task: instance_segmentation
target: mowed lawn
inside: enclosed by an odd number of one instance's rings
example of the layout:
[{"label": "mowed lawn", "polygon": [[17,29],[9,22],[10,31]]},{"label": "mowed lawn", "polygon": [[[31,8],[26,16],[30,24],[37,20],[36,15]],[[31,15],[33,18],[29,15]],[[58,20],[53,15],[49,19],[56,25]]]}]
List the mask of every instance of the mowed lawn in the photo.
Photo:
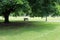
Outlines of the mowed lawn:
[{"label": "mowed lawn", "polygon": [[[29,18],[29,21],[24,22],[23,19],[23,17],[10,17],[9,20],[13,22],[13,23],[6,24],[0,23],[0,40],[60,40],[60,20],[59,22],[60,18],[60,17],[52,18],[51,17],[47,19],[49,20],[46,22],[44,17],[43,19],[42,19],[38,17],[33,18]],[[0,22],[2,22],[2,20],[5,20],[1,17],[0,16],[1,21]],[[14,23],[15,22],[17,21],[17,23]]]},{"label": "mowed lawn", "polygon": [[[39,21],[32,21],[32,22],[30,21],[29,22],[24,22],[22,21],[22,23],[26,23],[26,24],[21,24],[19,26],[15,26],[13,25],[13,26],[7,26],[5,25],[6,27],[3,28],[3,27],[2,28],[0,27],[0,40],[60,40],[60,23],[59,22],[39,22]],[[21,26],[20,26],[21,25]],[[13,26],[14,26],[14,27]]]}]

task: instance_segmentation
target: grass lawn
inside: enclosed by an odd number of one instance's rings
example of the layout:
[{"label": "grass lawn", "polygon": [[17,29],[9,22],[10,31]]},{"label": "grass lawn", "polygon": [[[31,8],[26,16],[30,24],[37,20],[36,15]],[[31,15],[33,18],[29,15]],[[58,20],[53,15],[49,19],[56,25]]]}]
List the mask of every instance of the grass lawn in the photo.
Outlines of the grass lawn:
[{"label": "grass lawn", "polygon": [[[33,22],[29,21],[31,22],[26,22],[26,24],[24,24],[20,26],[21,25],[17,26],[12,27],[14,26],[6,26],[5,24],[6,27],[3,28],[1,25],[0,30],[0,40],[60,40],[60,23],[58,22],[44,22],[34,21],[36,22],[32,21]],[[24,21],[23,23],[25,23]]]},{"label": "grass lawn", "polygon": [[[48,17],[48,21],[46,22],[45,23],[45,18],[41,19],[40,17],[30,18],[29,17],[29,22],[25,22],[23,21],[23,17],[10,17],[9,20],[13,22],[17,21],[17,23],[11,23],[7,25],[8,24],[4,25],[6,24],[2,24],[0,23],[0,40],[60,40],[60,17],[54,17],[56,18]],[[4,18],[0,17],[0,22],[2,22],[4,21]],[[19,22],[18,23],[18,21],[19,21]],[[43,21],[44,21],[44,22],[43,23]]]}]

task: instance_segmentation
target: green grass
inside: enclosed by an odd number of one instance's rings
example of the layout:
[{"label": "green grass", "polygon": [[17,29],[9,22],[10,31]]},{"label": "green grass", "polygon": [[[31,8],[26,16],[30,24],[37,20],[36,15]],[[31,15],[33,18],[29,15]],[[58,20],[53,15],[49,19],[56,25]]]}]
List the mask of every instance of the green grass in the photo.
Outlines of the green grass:
[{"label": "green grass", "polygon": [[[0,26],[0,40],[60,40],[60,17],[55,17],[54,19],[53,17],[48,17],[48,21],[47,22],[45,22],[45,18],[41,19],[41,17],[29,18],[29,22],[25,22],[23,21],[23,17],[11,17],[9,19],[11,22],[17,22],[17,24],[18,26],[14,26],[14,25],[16,25],[15,23],[13,26],[5,26],[3,27],[3,25],[2,26]],[[1,20],[0,20],[0,22],[3,22],[4,20],[2,17],[0,17]],[[21,24],[18,23],[19,21]],[[50,23],[49,21],[51,21]],[[57,21],[55,22],[55,21]],[[0,25],[2,25],[0,24]],[[23,24],[21,25],[21,24]],[[44,21],[44,22],[43,21]],[[54,21],[54,22],[53,22]],[[19,25],[18,24],[19,24]]]},{"label": "green grass", "polygon": [[[18,27],[8,26],[4,28],[2,28],[0,27],[1,28],[0,31],[0,40],[60,40],[60,23],[59,22],[55,23],[57,22],[44,22],[34,21],[30,22],[32,21],[28,22],[27,23],[26,25],[22,24],[24,25]],[[24,22],[23,21],[23,23],[24,23]]]}]

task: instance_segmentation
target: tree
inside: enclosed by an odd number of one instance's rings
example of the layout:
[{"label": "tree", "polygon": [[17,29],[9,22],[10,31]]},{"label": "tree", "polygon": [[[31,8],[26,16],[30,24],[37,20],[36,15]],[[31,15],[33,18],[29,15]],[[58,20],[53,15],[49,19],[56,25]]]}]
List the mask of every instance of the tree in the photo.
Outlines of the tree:
[{"label": "tree", "polygon": [[20,9],[22,5],[17,3],[16,1],[12,0],[4,0],[6,1],[3,0],[1,1],[0,2],[0,13],[5,19],[5,21],[3,22],[8,23],[9,21],[9,17],[10,13],[15,12],[19,10],[20,10]]},{"label": "tree", "polygon": [[57,13],[56,7],[56,3],[60,2],[56,0],[28,0],[29,3],[32,9],[32,14],[30,15],[40,17],[46,17],[46,21],[47,21],[47,17],[50,15],[56,14],[57,16],[56,11]]},{"label": "tree", "polygon": [[16,11],[11,15],[13,16],[22,16],[26,14],[27,15],[25,16],[30,15],[31,11],[31,7],[29,6],[29,2],[26,0],[17,0],[18,2],[18,3],[22,4],[22,6],[20,10],[21,11],[16,12]]},{"label": "tree", "polygon": [[59,16],[60,16],[60,0],[55,0],[55,13],[52,14],[52,17]]}]

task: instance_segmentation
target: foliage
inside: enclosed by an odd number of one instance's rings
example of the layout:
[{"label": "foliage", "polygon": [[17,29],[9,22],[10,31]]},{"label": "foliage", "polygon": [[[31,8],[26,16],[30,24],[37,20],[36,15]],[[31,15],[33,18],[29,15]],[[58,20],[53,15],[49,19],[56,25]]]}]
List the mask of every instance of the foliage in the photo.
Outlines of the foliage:
[{"label": "foliage", "polygon": [[[32,16],[42,16],[40,17],[52,15],[53,17],[53,15],[57,15],[58,13],[59,16],[57,9],[56,11],[57,7],[56,9],[57,2],[59,5],[60,1],[59,0],[13,0],[15,3],[17,1],[17,4],[21,4],[20,8],[21,6],[21,8],[20,10],[17,6],[16,8],[18,9],[15,9],[19,11],[17,12],[18,11],[13,12],[16,14],[13,14],[18,16],[20,16],[18,15],[25,14]],[[5,0],[6,1],[2,0],[4,1],[1,3],[6,4],[7,3],[9,5],[9,1]],[[20,14],[21,10],[23,12]],[[12,5],[13,1],[12,3],[10,5]],[[4,8],[3,7],[3,9],[4,9]],[[7,7],[7,9],[8,9],[8,8]],[[56,13],[57,13],[57,14],[56,14]]]},{"label": "foliage", "polygon": [[35,16],[39,16],[43,17],[51,15],[52,16],[56,15],[57,17],[57,13],[59,15],[58,11],[56,7],[57,3],[59,4],[60,2],[59,0],[28,0],[29,3],[32,9],[32,14],[30,15]]},{"label": "foliage", "polygon": [[5,17],[5,22],[6,22],[10,21],[8,20],[10,13],[19,11],[21,9],[22,5],[17,3],[16,1],[12,0],[2,0],[0,3],[0,14],[3,15],[4,19]]}]

